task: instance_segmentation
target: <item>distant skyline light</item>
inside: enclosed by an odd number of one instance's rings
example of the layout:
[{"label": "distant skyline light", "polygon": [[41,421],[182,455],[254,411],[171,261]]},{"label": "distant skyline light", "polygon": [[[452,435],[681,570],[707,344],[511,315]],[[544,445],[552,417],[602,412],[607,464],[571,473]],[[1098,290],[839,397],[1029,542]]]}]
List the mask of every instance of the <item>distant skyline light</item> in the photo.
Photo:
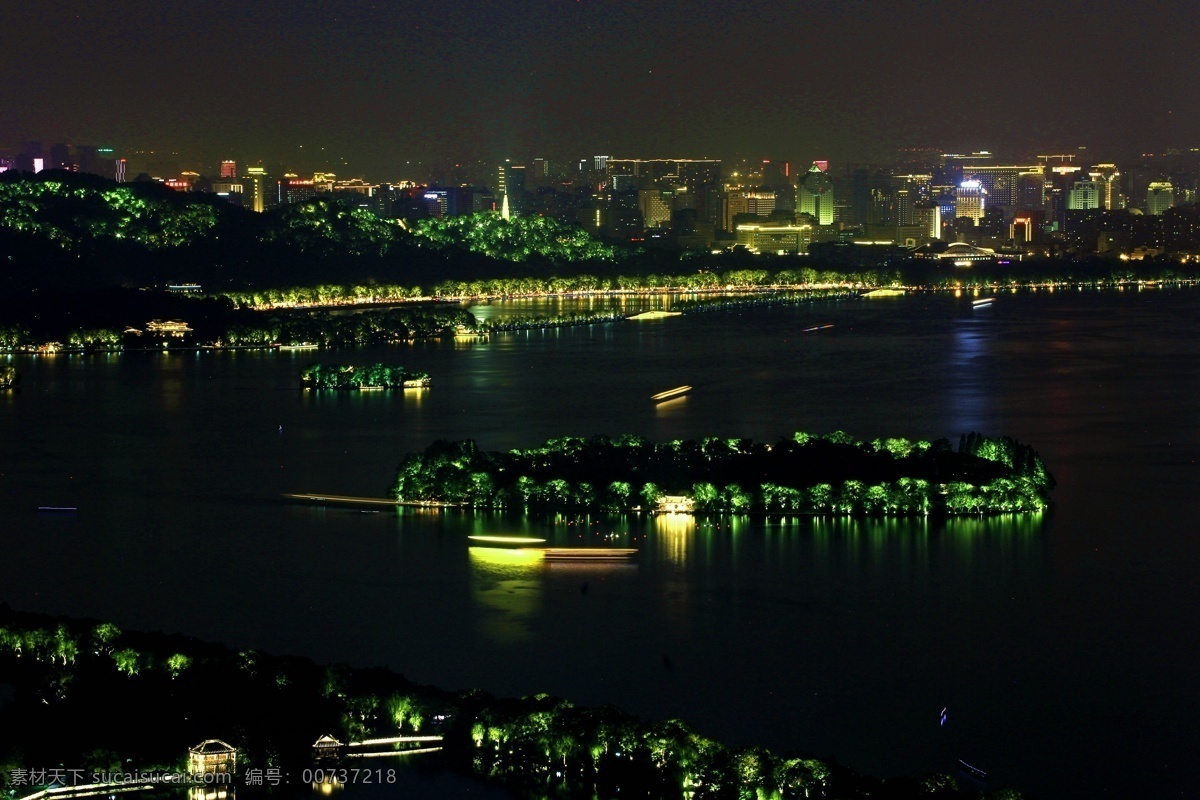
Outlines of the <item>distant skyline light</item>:
[{"label": "distant skyline light", "polygon": [[[215,0],[202,4],[163,4],[154,0],[64,1],[53,4],[8,4],[3,17],[9,36],[0,52],[3,73],[12,76],[0,116],[0,147],[31,140],[113,146],[123,155],[141,147],[172,151],[215,164],[224,159],[385,178],[417,163],[544,158],[552,165],[599,157],[769,159],[795,163],[892,161],[898,148],[951,147],[1019,154],[1084,150],[1098,159],[1200,144],[1200,107],[1188,102],[1197,70],[1192,32],[1200,27],[1200,4],[1145,5],[1104,1],[915,3],[885,0],[871,2],[692,4],[668,0],[654,4],[485,2],[472,0],[448,4],[331,0],[317,4]],[[978,69],[947,69],[947,65],[990,63],[1003,80],[984,78]],[[749,74],[707,54],[716,52],[754,63]]]}]

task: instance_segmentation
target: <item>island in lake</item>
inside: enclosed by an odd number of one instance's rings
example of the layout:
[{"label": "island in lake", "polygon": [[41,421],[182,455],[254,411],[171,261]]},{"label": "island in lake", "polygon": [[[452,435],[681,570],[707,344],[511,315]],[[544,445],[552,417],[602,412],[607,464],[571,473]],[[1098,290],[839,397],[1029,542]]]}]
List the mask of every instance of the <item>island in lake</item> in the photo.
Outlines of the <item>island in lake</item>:
[{"label": "island in lake", "polygon": [[1034,449],[1007,437],[989,438],[976,433],[962,435],[956,450],[946,438],[934,442],[892,438],[862,442],[841,431],[819,436],[799,432],[770,445],[736,437],[654,443],[638,435],[553,438],[539,447],[501,452],[481,451],[473,440],[435,442],[422,453],[408,455],[399,466],[392,493],[399,502],[439,502],[477,508],[609,511],[688,511],[702,513],[783,513],[909,516],[1034,512],[1046,508],[1055,481]]},{"label": "island in lake", "polygon": [[431,381],[427,373],[407,370],[400,366],[393,366],[377,363],[369,366],[359,367],[337,364],[328,365],[314,364],[304,368],[300,374],[300,381],[303,388],[345,390],[362,390],[408,388],[420,388],[429,386]]}]

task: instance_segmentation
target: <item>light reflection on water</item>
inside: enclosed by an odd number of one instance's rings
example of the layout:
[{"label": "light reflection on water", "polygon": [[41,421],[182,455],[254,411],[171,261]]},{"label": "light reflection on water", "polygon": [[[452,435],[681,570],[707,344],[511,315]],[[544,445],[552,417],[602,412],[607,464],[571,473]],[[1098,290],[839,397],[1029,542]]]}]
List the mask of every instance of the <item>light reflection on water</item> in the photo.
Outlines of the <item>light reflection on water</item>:
[{"label": "light reflection on water", "polygon": [[505,643],[517,643],[533,638],[530,620],[540,612],[544,593],[542,582],[542,554],[537,551],[522,549],[507,549],[472,546],[469,550],[472,595],[480,611],[480,632],[488,638]]},{"label": "light reflection on water", "polygon": [[[1200,292],[1003,294],[985,315],[972,315],[968,297],[920,296],[877,305],[858,301],[562,330],[554,337],[504,334],[483,341],[420,343],[333,353],[135,353],[97,358],[9,356],[23,375],[19,391],[0,393],[0,436],[12,458],[0,465],[0,509],[6,516],[4,597],[14,608],[112,619],[124,628],[168,631],[333,662],[386,663],[422,682],[511,694],[547,691],[584,703],[615,703],[643,716],[684,717],[719,739],[825,752],[868,772],[945,769],[945,760],[918,735],[929,715],[951,702],[956,726],[973,716],[971,753],[1016,785],[1046,796],[1142,796],[1145,786],[1182,787],[1187,771],[1152,765],[1186,763],[1200,737],[1185,698],[1194,686],[1194,643],[1185,635],[1199,601],[1200,549],[1185,531],[1196,501],[1199,375],[1194,351]],[[392,480],[400,458],[439,439],[475,438],[484,449],[528,447],[555,436],[635,433],[655,440],[740,435],[768,441],[795,430],[826,432],[839,428],[861,437],[955,438],[967,430],[1009,435],[1036,446],[1060,482],[1051,513],[1034,518],[919,520],[700,517],[679,527],[645,516],[570,515],[528,518],[409,510],[374,514],[283,505],[283,491],[379,496]],[[573,565],[512,569],[470,558],[468,533],[544,535],[551,544],[637,546],[638,565],[585,572]],[[297,369],[310,361],[397,362],[432,374],[429,392],[320,395],[297,390]],[[649,395],[682,383],[697,389],[665,415]],[[46,502],[80,506],[71,519],[37,516],[32,510]],[[1134,742],[1116,734],[1132,716],[1157,721]],[[228,598],[229,614],[213,615],[203,596]],[[826,321],[837,327],[801,338],[796,331]]]}]

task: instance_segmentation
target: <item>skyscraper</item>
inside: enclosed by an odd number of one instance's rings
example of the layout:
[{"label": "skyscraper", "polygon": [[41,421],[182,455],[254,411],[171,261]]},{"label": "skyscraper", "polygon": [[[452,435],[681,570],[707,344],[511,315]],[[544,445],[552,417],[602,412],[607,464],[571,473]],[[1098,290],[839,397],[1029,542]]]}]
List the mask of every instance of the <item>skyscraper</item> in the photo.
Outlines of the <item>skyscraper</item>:
[{"label": "skyscraper", "polygon": [[1174,205],[1174,189],[1172,184],[1166,181],[1150,182],[1147,192],[1146,213],[1150,215],[1160,215]]},{"label": "skyscraper", "polygon": [[246,168],[243,184],[244,194],[243,202],[245,207],[253,211],[261,213],[271,206],[269,190],[269,178],[264,167],[259,166]]},{"label": "skyscraper", "polygon": [[834,220],[834,199],[833,182],[826,170],[821,168],[818,162],[814,163],[798,182],[797,193],[797,210],[801,213],[808,214],[820,225],[832,225]]},{"label": "skyscraper", "polygon": [[985,201],[987,193],[979,180],[964,180],[959,185],[956,196],[955,209],[956,218],[970,218],[977,226],[984,215]]},{"label": "skyscraper", "polygon": [[221,162],[220,167],[219,176],[224,179],[235,179],[238,177],[237,172],[236,162],[231,160],[225,160]]},{"label": "skyscraper", "polygon": [[1089,210],[1101,208],[1100,197],[1100,183],[1091,180],[1083,181],[1075,181],[1068,195],[1067,210]]},{"label": "skyscraper", "polygon": [[1116,210],[1124,207],[1124,200],[1120,186],[1121,174],[1114,163],[1096,164],[1089,172],[1089,177],[1100,185],[1100,207],[1109,210]]}]

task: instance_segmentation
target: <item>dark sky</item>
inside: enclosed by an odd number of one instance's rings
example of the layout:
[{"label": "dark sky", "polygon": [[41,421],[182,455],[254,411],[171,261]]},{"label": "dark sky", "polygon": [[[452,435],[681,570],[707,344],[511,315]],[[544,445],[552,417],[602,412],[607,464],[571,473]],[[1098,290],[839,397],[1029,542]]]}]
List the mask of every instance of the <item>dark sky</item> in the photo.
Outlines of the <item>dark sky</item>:
[{"label": "dark sky", "polygon": [[989,149],[1015,155],[1085,145],[1099,154],[1200,145],[1196,34],[1200,27],[1200,3],[1114,0],[797,2],[562,1],[249,0],[7,0],[0,13],[0,147],[30,139],[190,152],[210,162],[226,156],[384,179],[404,177],[406,160],[566,158],[607,152],[619,156],[890,160],[895,146],[931,145],[949,150]]}]

